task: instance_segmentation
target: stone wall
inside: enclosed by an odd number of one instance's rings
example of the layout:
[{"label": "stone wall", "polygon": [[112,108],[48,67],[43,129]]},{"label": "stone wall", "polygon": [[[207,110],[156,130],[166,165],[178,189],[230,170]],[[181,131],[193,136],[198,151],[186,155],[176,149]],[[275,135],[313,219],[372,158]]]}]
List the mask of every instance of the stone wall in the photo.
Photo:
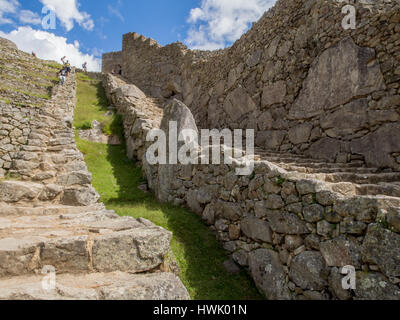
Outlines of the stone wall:
[{"label": "stone wall", "polygon": [[110,73],[114,70],[116,71],[119,69],[118,66],[123,64],[122,61],[122,52],[111,52],[109,53],[103,54],[102,59],[102,72],[109,73]]},{"label": "stone wall", "polygon": [[[400,198],[381,196],[360,196],[355,192],[343,191],[347,186],[308,179],[298,173],[286,171],[268,161],[255,161],[255,172],[250,176],[237,176],[235,170],[241,164],[240,159],[228,165],[150,165],[144,156],[149,144],[145,137],[152,128],[166,129],[166,125],[171,120],[177,121],[179,130],[188,128],[197,130],[191,111],[181,102],[171,99],[162,109],[156,101],[152,101],[136,87],[110,75],[104,75],[104,85],[107,95],[123,117],[129,157],[141,160],[146,179],[159,200],[186,206],[201,217],[214,231],[226,250],[230,252],[234,261],[248,270],[260,291],[269,299],[400,299],[400,263],[398,252],[400,245]],[[357,272],[357,286],[355,290],[343,290],[342,283],[341,266],[353,265]]]},{"label": "stone wall", "polygon": [[192,112],[199,128],[252,128],[256,130],[256,145],[266,149],[303,154],[331,162],[346,163],[357,163],[361,161],[369,166],[400,170],[400,126],[399,122],[400,90],[400,28],[400,4],[398,0],[388,1],[381,0],[365,5],[365,1],[356,1],[357,29],[342,29],[342,8],[345,3],[329,0],[280,0],[239,40],[230,48],[214,52],[191,51],[179,43],[162,47],[153,41],[135,33],[124,35],[122,56],[124,76],[149,95],[168,99],[174,97],[185,102]]},{"label": "stone wall", "polygon": [[0,177],[4,176],[12,166],[13,160],[18,157],[18,153],[22,146],[26,145],[31,129],[30,121],[39,114],[40,110],[39,108],[31,107],[19,107],[10,105],[0,102]]}]

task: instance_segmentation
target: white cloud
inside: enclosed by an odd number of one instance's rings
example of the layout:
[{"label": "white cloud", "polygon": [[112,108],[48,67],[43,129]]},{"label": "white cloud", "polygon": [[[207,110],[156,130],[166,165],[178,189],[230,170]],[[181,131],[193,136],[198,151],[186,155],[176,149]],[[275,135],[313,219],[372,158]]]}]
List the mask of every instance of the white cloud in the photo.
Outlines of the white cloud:
[{"label": "white cloud", "polygon": [[108,5],[108,13],[109,11],[110,15],[113,15],[117,17],[123,22],[125,22],[125,20],[121,12],[122,3],[121,0],[118,0],[116,5]]},{"label": "white cloud", "polygon": [[189,17],[187,21],[191,24],[185,43],[192,48],[206,50],[212,50],[225,47],[228,43],[232,43],[241,37],[248,29],[251,23],[256,21],[270,8],[275,4],[276,0],[202,0],[200,7],[192,9]]},{"label": "white cloud", "polygon": [[11,24],[14,22],[9,18],[5,17],[6,15],[11,14],[15,14],[17,11],[20,4],[19,3],[17,0],[0,0],[0,24]]},{"label": "white cloud", "polygon": [[41,24],[42,19],[41,18],[38,14],[33,12],[29,10],[21,10],[19,13],[19,18],[20,22],[27,24],[32,24],[36,25]]},{"label": "white cloud", "polygon": [[91,71],[101,71],[101,60],[91,55],[83,53],[79,50],[79,42],[75,40],[74,44],[68,43],[66,38],[57,36],[51,33],[39,30],[35,30],[30,27],[19,27],[19,28],[8,33],[0,32],[0,36],[8,39],[16,43],[19,49],[23,51],[30,52],[34,51],[40,59],[53,60],[60,62],[61,57],[66,56],[72,65],[80,68],[84,62],[88,62],[88,69]]},{"label": "white cloud", "polygon": [[43,4],[51,8],[53,8],[58,18],[66,29],[69,32],[74,26],[74,22],[76,22],[82,27],[87,30],[91,31],[94,27],[94,23],[91,17],[88,13],[79,11],[79,4],[77,0],[40,0]]}]

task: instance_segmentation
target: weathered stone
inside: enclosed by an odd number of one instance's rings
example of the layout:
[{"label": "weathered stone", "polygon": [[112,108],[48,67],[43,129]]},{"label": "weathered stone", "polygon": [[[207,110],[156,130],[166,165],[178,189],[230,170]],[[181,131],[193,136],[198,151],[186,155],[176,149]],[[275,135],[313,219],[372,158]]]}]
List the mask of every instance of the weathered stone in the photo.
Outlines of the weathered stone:
[{"label": "weathered stone", "polygon": [[267,209],[281,209],[284,205],[284,203],[282,199],[279,195],[271,194],[267,197],[267,199],[265,203]]},{"label": "weathered stone", "polygon": [[398,208],[389,208],[387,215],[387,220],[389,227],[393,229],[395,232],[400,233],[400,209]]},{"label": "weathered stone", "polygon": [[317,191],[317,182],[312,180],[301,180],[296,183],[296,187],[300,195],[305,195],[309,194],[314,193]]},{"label": "weathered stone", "polygon": [[328,267],[343,267],[348,265],[352,265],[356,268],[361,268],[361,248],[357,242],[351,238],[347,238],[342,236],[342,237],[320,243],[320,249],[322,256],[323,256]]},{"label": "weathered stone", "polygon": [[66,189],[64,192],[61,202],[66,205],[77,206],[87,206],[96,203],[100,197],[96,191],[92,186],[91,186],[84,188],[80,188]]},{"label": "weathered stone", "polygon": [[294,144],[299,144],[307,142],[309,140],[311,132],[313,125],[310,123],[305,123],[298,125],[290,129],[288,133],[289,140]]},{"label": "weathered stone", "polygon": [[384,274],[389,277],[396,277],[400,276],[400,252],[398,248],[400,247],[400,235],[383,228],[376,224],[369,225],[368,231],[363,243],[362,252],[364,261],[378,265]]},{"label": "weathered stone", "polygon": [[257,218],[261,218],[266,216],[266,209],[265,202],[263,201],[257,201],[254,205],[254,209],[255,215]]},{"label": "weathered stone", "polygon": [[82,185],[86,185],[91,183],[92,179],[92,175],[86,171],[82,171],[78,172],[71,172],[67,174],[59,176],[57,183],[64,186]]},{"label": "weathered stone", "polygon": [[379,64],[369,62],[374,58],[375,54],[374,49],[358,47],[354,42],[351,37],[347,37],[322,53],[313,63],[300,95],[291,108],[289,115],[292,119],[307,119],[323,113],[323,112],[337,106],[343,105],[355,97],[365,95],[381,89],[385,88],[383,77],[380,71]]},{"label": "weathered stone", "polygon": [[344,221],[340,223],[340,231],[341,233],[345,233],[353,235],[363,235],[365,231],[367,228],[367,224],[357,221]]},{"label": "weathered stone", "polygon": [[258,50],[251,55],[250,55],[246,62],[247,66],[251,68],[257,65],[260,61],[261,57],[263,53],[263,51],[262,50]]},{"label": "weathered stone", "polygon": [[224,110],[229,117],[234,121],[238,121],[241,117],[248,113],[256,110],[256,106],[254,102],[247,92],[243,88],[239,87],[232,92],[228,95],[223,106]]},{"label": "weathered stone", "polygon": [[270,130],[273,128],[273,124],[274,120],[273,119],[270,111],[265,111],[265,112],[261,114],[261,115],[258,119],[258,127],[260,131],[263,131]]},{"label": "weathered stone", "polygon": [[195,213],[200,215],[203,213],[204,209],[202,205],[198,200],[198,191],[196,190],[189,190],[186,197],[186,202],[191,210]]},{"label": "weathered stone", "polygon": [[306,223],[299,219],[296,215],[284,212],[270,211],[267,214],[267,218],[273,231],[279,233],[292,235],[305,234],[309,233]]},{"label": "weathered stone", "polygon": [[62,273],[74,271],[75,272],[89,271],[88,262],[89,260],[86,248],[86,244],[88,239],[87,236],[66,238],[45,243],[41,249],[40,257],[42,265],[51,265],[55,267],[57,272]]},{"label": "weathered stone", "polygon": [[228,231],[229,227],[228,223],[230,222],[224,219],[220,219],[215,222],[215,226],[216,230],[223,232]]},{"label": "weathered stone", "polygon": [[279,147],[282,143],[287,133],[286,131],[278,130],[273,130],[269,131],[261,131],[257,133],[256,141],[256,145],[267,149],[275,149]]},{"label": "weathered stone", "polygon": [[341,149],[341,144],[339,140],[330,138],[329,137],[325,137],[312,144],[306,154],[314,158],[324,159],[331,162],[335,161],[336,157],[340,153]]},{"label": "weathered stone", "polygon": [[287,90],[286,83],[283,81],[278,81],[278,82],[265,86],[263,90],[262,99],[262,107],[268,107],[272,105],[284,102],[285,96],[286,98]]},{"label": "weathered stone", "polygon": [[322,118],[320,122],[321,126],[324,130],[331,129],[335,136],[344,136],[352,134],[365,128],[368,126],[368,120],[367,113],[368,103],[367,99],[360,99],[351,102],[345,105],[333,113],[327,115]]},{"label": "weathered stone", "polygon": [[237,240],[239,239],[241,234],[241,230],[239,226],[235,225],[230,225],[229,228],[229,236],[231,240]]},{"label": "weathered stone", "polygon": [[168,251],[170,242],[172,236],[170,232],[158,227],[151,228],[140,228],[127,231],[123,231],[116,234],[106,235],[95,238],[92,249],[93,263],[93,267],[100,272],[108,272],[116,270],[125,271],[135,273],[152,270],[163,262],[164,258]]},{"label": "weathered stone", "polygon": [[222,202],[222,201],[219,203],[221,207],[221,216],[231,221],[235,221],[239,220],[242,215],[243,215],[243,211],[239,204],[227,202]]},{"label": "weathered stone", "polygon": [[327,281],[329,272],[323,259],[320,253],[316,252],[307,251],[302,253],[294,258],[291,264],[290,273],[290,277],[294,283],[300,287],[305,290],[322,290],[328,285]]},{"label": "weathered stone", "polygon": [[119,272],[113,273],[98,273],[79,275],[57,275],[57,280],[55,290],[43,290],[43,276],[20,277],[16,279],[4,281],[1,285],[0,294],[0,299],[9,300],[61,300],[124,300],[128,301],[137,300],[189,300],[190,296],[178,277],[171,273],[159,273],[135,275]]},{"label": "weathered stone", "polygon": [[9,202],[17,202],[21,200],[32,200],[36,198],[40,193],[43,190],[44,186],[40,184],[38,184],[16,181],[4,181],[0,183],[0,201]]},{"label": "weathered stone", "polygon": [[397,124],[384,124],[375,131],[359,139],[354,140],[350,142],[350,146],[352,153],[361,154],[365,157],[365,161],[368,166],[386,168],[386,167],[399,168],[399,165],[391,155],[394,152],[398,152],[400,149],[400,139],[396,138],[400,135],[400,124],[396,123]]},{"label": "weathered stone", "polygon": [[340,300],[350,300],[351,298],[351,294],[350,290],[347,290],[343,289],[343,285],[342,282],[345,276],[341,274],[339,269],[337,268],[332,268],[331,271],[329,278],[329,285],[331,290],[335,297],[339,299]]},{"label": "weathered stone", "polygon": [[317,234],[321,236],[325,236],[325,237],[329,235],[333,230],[333,225],[332,225],[328,222],[324,220],[317,223]]},{"label": "weathered stone", "polygon": [[310,205],[303,207],[303,213],[304,219],[308,222],[312,223],[320,221],[324,218],[324,211],[325,213],[324,207],[318,204],[313,204],[311,205]]},{"label": "weathered stone", "polygon": [[215,222],[215,210],[213,204],[208,204],[204,210],[203,214],[202,215],[203,219],[208,223],[206,224],[213,225]]},{"label": "weathered stone", "polygon": [[241,229],[244,235],[256,241],[259,241],[267,243],[272,243],[272,235],[270,227],[268,223],[262,220],[256,218],[252,216],[250,216],[246,218],[241,222]]},{"label": "weathered stone", "polygon": [[294,251],[303,245],[303,241],[302,237],[298,236],[295,236],[289,235],[285,237],[285,244],[286,248],[290,251]]},{"label": "weathered stone", "polygon": [[400,300],[400,290],[397,285],[392,284],[384,277],[380,274],[376,273],[371,273],[357,272],[357,286],[355,292],[357,298],[363,300]]},{"label": "weathered stone", "polygon": [[236,251],[232,256],[235,262],[239,264],[241,266],[247,266],[249,265],[248,260],[248,253],[244,250],[238,250],[240,251]]},{"label": "weathered stone", "polygon": [[269,300],[289,300],[291,299],[287,285],[285,281],[285,274],[281,263],[280,263],[278,254],[272,250],[264,249],[259,249],[249,253],[249,261],[250,271],[257,286],[266,296]]}]

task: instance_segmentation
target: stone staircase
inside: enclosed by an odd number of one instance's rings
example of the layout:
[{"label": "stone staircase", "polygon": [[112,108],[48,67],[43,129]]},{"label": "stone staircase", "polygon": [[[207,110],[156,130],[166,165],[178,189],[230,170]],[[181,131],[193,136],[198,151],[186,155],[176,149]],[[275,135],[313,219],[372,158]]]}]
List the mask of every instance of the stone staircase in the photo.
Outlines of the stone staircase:
[{"label": "stone staircase", "polygon": [[[65,86],[54,86],[51,99],[40,110],[39,114],[30,121],[30,131],[26,144],[20,146],[6,175],[0,182],[0,299],[157,299],[189,299],[189,295],[177,275],[175,262],[171,256],[170,247],[171,233],[144,219],[136,219],[129,217],[120,217],[112,211],[106,210],[103,204],[98,203],[99,196],[91,184],[92,177],[87,168],[83,156],[76,147],[72,125],[75,102],[75,76],[73,72]],[[54,271],[55,281],[53,286],[45,286],[43,281],[54,274],[47,271]]]},{"label": "stone staircase", "polygon": [[268,161],[276,165],[285,170],[289,173],[303,179],[317,180],[329,184],[339,193],[346,196],[353,196],[358,195],[369,196],[378,195],[394,197],[400,197],[400,172],[395,172],[391,170],[383,170],[376,168],[365,167],[362,162],[340,163],[330,163],[324,160],[310,159],[303,155],[299,155],[288,153],[283,153],[268,151],[257,148],[255,151],[255,159],[261,161]]}]

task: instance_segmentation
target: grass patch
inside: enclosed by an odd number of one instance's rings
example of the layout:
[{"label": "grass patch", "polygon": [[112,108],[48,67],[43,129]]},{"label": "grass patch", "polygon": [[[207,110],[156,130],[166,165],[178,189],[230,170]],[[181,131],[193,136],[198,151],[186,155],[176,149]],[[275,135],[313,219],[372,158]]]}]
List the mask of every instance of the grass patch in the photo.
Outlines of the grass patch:
[{"label": "grass patch", "polygon": [[[188,290],[192,299],[217,300],[249,300],[262,299],[251,279],[244,271],[235,275],[229,275],[225,270],[222,264],[228,257],[212,231],[202,222],[201,218],[185,209],[159,203],[153,196],[138,189],[139,185],[143,182],[141,169],[138,164],[129,160],[126,156],[125,146],[111,146],[85,141],[76,136],[78,148],[82,151],[89,169],[93,175],[93,184],[107,208],[113,210],[122,216],[143,217],[174,233],[171,245],[181,271],[180,278]],[[108,104],[99,93],[96,81],[90,81],[91,85],[81,78],[78,81],[78,103],[76,109],[75,126],[95,119],[100,120],[95,116],[100,116]],[[116,127],[119,121],[114,121]]]},{"label": "grass patch", "polygon": [[75,111],[75,127],[78,129],[87,129],[90,122],[90,128],[93,120],[99,121],[102,125],[104,133],[108,135],[116,134],[123,140],[122,119],[120,116],[106,116],[108,105],[107,99],[101,81],[97,80],[91,79],[86,75],[82,73],[77,73],[77,81],[78,85],[77,90],[77,105]]},{"label": "grass patch", "polygon": [[11,104],[11,100],[7,98],[0,98],[0,101],[4,102],[6,104],[10,105]]}]

